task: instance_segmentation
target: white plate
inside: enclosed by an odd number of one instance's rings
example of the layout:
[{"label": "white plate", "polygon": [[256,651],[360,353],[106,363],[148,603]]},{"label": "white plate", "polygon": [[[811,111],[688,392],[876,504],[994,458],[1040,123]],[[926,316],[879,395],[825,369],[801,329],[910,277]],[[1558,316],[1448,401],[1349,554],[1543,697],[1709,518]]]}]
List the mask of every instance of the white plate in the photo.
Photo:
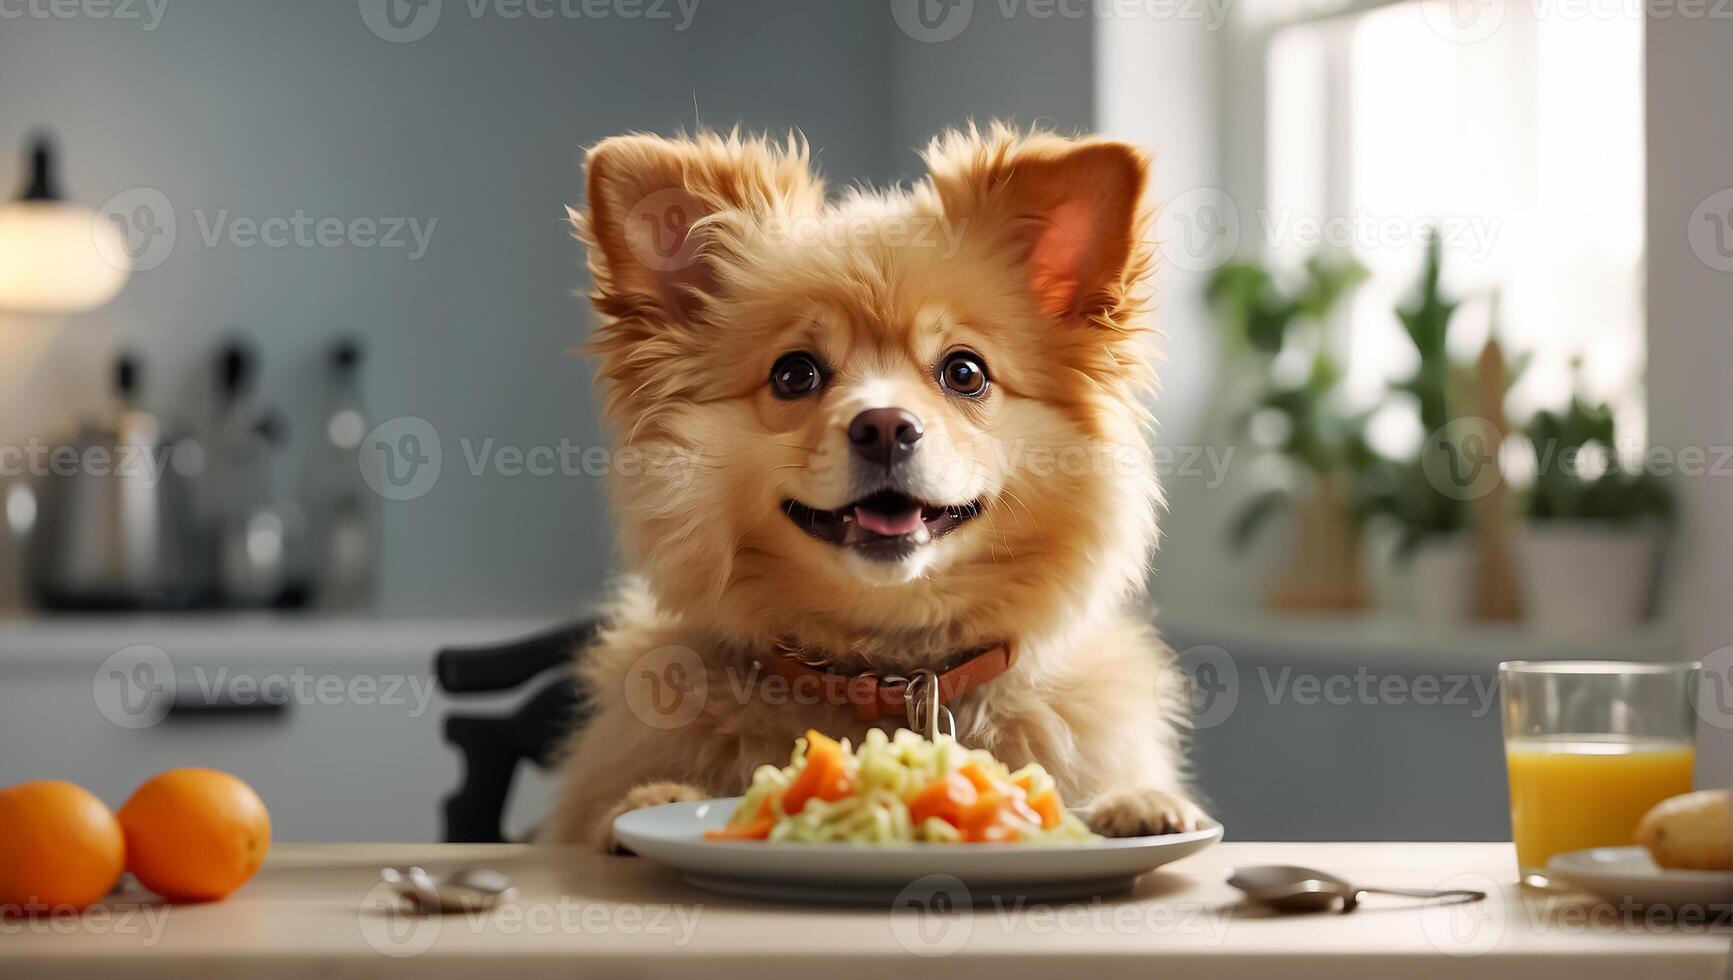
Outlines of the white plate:
[{"label": "white plate", "polygon": [[977,844],[933,845],[772,844],[756,841],[707,841],[703,832],[724,826],[741,800],[737,798],[675,803],[627,812],[614,821],[616,838],[641,856],[675,868],[700,887],[754,897],[853,902],[909,897],[911,890],[931,892],[960,888],[972,899],[995,895],[1053,898],[1089,896],[1127,890],[1139,875],[1209,847],[1224,835],[1220,824],[1190,833],[1111,839],[1073,845]]},{"label": "white plate", "polygon": [[1704,906],[1733,902],[1733,872],[1665,869],[1658,867],[1645,849],[1638,845],[1580,850],[1554,856],[1547,866],[1547,874],[1613,902],[1676,907],[1693,905]]}]

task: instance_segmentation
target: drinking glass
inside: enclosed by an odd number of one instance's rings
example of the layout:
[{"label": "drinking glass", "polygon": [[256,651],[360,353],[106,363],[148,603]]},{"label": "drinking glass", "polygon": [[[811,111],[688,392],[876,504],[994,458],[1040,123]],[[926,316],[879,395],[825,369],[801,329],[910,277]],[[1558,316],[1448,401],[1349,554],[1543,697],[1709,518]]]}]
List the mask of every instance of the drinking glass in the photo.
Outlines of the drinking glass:
[{"label": "drinking glass", "polygon": [[1630,845],[1637,822],[1654,804],[1692,789],[1696,722],[1695,701],[1700,670],[1697,663],[1640,663],[1605,661],[1519,661],[1500,664],[1500,686],[1514,841],[1521,881],[1545,887],[1545,865],[1555,855],[1585,848]]}]

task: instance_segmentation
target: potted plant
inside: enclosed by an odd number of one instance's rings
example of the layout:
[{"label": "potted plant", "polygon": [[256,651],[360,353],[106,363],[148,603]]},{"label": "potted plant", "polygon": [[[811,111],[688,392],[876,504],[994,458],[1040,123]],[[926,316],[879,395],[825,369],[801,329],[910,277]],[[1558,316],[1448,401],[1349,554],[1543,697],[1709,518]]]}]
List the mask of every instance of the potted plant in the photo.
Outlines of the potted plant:
[{"label": "potted plant", "polygon": [[1535,455],[1536,475],[1528,496],[1518,564],[1528,620],[1539,630],[1562,636],[1586,636],[1631,629],[1645,618],[1651,605],[1660,545],[1672,514],[1672,499],[1660,481],[1642,469],[1629,467],[1620,459],[1611,407],[1586,400],[1579,389],[1562,412],[1538,411],[1526,428]]},{"label": "potted plant", "polygon": [[1377,455],[1366,468],[1357,504],[1366,515],[1382,517],[1397,529],[1395,559],[1411,564],[1415,616],[1430,625],[1454,625],[1478,618],[1515,618],[1514,595],[1514,585],[1486,588],[1515,578],[1502,543],[1509,520],[1498,449],[1504,435],[1503,407],[1505,396],[1527,362],[1520,358],[1507,363],[1496,340],[1490,340],[1474,363],[1457,363],[1448,352],[1449,326],[1461,302],[1446,298],[1441,290],[1442,248],[1436,232],[1428,240],[1421,276],[1411,301],[1396,312],[1418,356],[1413,374],[1391,384],[1391,392],[1411,400],[1426,438],[1415,455],[1398,460]]},{"label": "potted plant", "polygon": [[1447,351],[1449,323],[1461,302],[1445,298],[1440,288],[1442,260],[1440,240],[1436,234],[1429,238],[1421,277],[1410,303],[1396,312],[1419,358],[1412,376],[1391,384],[1392,390],[1412,398],[1428,443],[1411,459],[1379,458],[1370,469],[1361,507],[1394,523],[1398,530],[1396,557],[1412,563],[1416,616],[1431,624],[1460,622],[1472,617],[1473,546],[1466,532],[1469,512],[1464,496],[1439,490],[1438,474],[1460,472],[1459,446],[1438,434],[1445,433],[1452,417],[1448,394],[1456,370]]},{"label": "potted plant", "polygon": [[1358,474],[1372,459],[1364,437],[1365,415],[1346,412],[1339,403],[1341,373],[1331,350],[1328,318],[1341,299],[1366,276],[1366,269],[1350,258],[1313,255],[1296,283],[1286,283],[1266,266],[1233,262],[1220,268],[1210,281],[1206,295],[1231,340],[1258,361],[1258,379],[1252,407],[1238,423],[1262,448],[1287,458],[1288,482],[1256,493],[1230,526],[1231,544],[1242,551],[1274,514],[1288,510],[1293,516],[1293,545],[1287,569],[1272,589],[1268,601],[1278,610],[1310,612],[1351,611],[1365,607],[1368,594],[1363,568],[1361,531],[1354,506]]}]

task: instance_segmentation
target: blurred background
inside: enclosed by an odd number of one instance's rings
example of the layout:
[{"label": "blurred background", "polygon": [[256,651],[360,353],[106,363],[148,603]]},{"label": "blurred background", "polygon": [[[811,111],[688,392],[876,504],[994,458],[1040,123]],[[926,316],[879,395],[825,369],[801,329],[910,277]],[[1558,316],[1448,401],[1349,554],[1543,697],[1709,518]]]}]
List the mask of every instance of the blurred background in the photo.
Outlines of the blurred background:
[{"label": "blurred background", "polygon": [[[442,833],[438,802],[465,774],[440,737],[447,715],[516,712],[533,688],[456,698],[432,674],[434,650],[502,642],[579,620],[616,570],[602,486],[608,463],[589,366],[573,354],[592,320],[562,206],[582,204],[581,148],[611,134],[712,126],[803,132],[832,186],[918,178],[917,149],[940,128],[993,118],[1132,139],[1155,155],[1162,373],[1156,452],[1170,498],[1152,585],[1159,621],[1197,686],[1195,756],[1204,793],[1238,839],[1503,839],[1509,834],[1494,674],[1503,659],[1704,660],[1699,782],[1718,782],[1733,759],[1733,614],[1721,595],[1733,572],[1733,129],[1719,97],[1733,86],[1733,29],[1708,7],[1433,0],[367,0],[312,5],[249,0],[0,0],[0,188],[0,337],[0,783],[61,775],[112,797],[171,764],[226,767],[261,789],[284,839],[433,839]],[[509,823],[533,821],[541,793],[528,766]]]}]

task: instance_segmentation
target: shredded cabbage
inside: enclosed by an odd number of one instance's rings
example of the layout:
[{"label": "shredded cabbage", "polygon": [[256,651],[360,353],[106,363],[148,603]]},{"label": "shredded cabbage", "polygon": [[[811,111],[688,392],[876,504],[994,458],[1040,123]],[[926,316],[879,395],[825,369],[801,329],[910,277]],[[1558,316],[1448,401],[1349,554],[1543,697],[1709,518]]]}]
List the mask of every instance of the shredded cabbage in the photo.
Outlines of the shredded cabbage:
[{"label": "shredded cabbage", "polygon": [[[808,739],[798,738],[788,766],[763,765],[756,770],[747,793],[731,819],[730,826],[747,823],[767,812],[776,815],[767,839],[772,842],[879,844],[908,843],[960,843],[964,837],[958,826],[938,817],[929,817],[916,826],[910,815],[910,803],[918,793],[972,763],[998,783],[1015,784],[1024,779],[1029,800],[1056,790],[1053,779],[1039,765],[1031,764],[1013,772],[986,751],[966,748],[946,735],[933,742],[906,728],[889,737],[880,729],[870,729],[858,750],[852,751],[847,739],[840,742],[849,778],[849,792],[834,802],[812,797],[795,814],[784,813],[779,805],[782,795],[805,768]],[[1059,805],[1056,826],[1019,825],[1016,841],[1042,844],[1079,843],[1097,839],[1077,817]]]}]

